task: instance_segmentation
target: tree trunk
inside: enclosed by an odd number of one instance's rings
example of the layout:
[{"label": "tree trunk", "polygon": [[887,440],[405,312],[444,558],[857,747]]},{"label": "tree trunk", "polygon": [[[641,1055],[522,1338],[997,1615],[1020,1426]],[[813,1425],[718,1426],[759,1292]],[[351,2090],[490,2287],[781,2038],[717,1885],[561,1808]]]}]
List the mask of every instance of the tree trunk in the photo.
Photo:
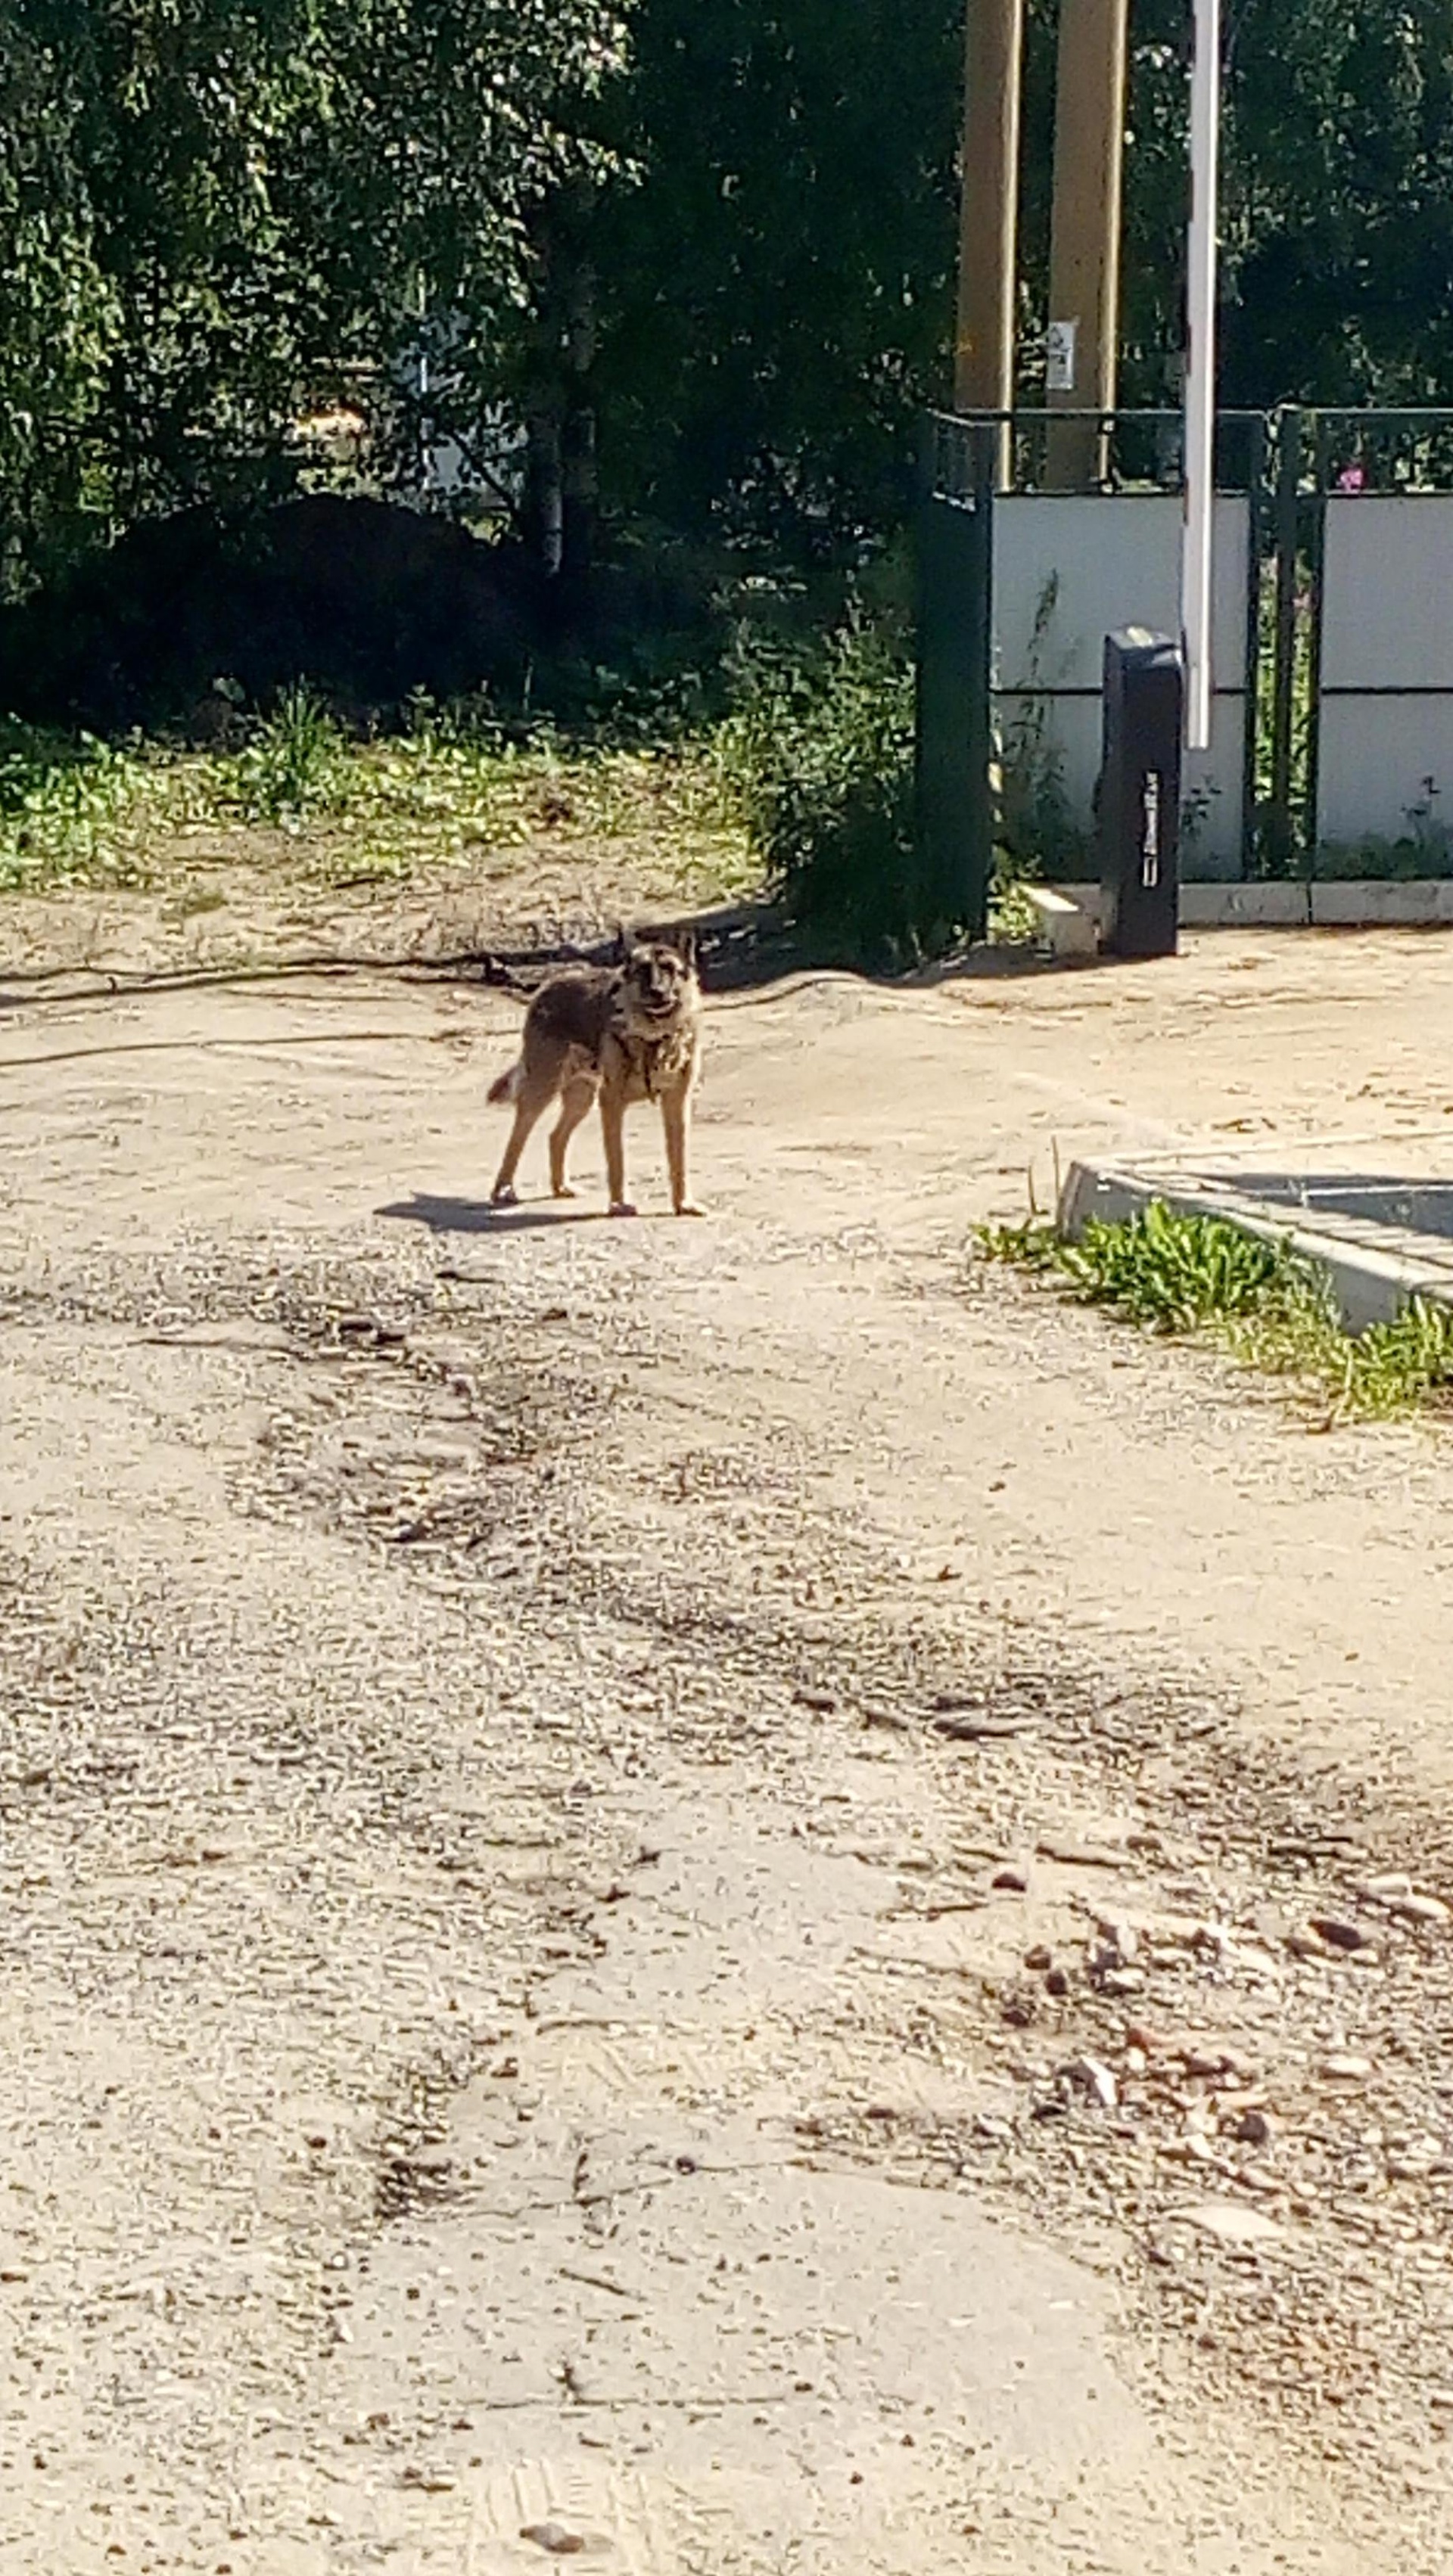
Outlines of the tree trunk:
[{"label": "tree trunk", "polygon": [[531,380],[525,408],[527,450],[524,533],[542,579],[550,620],[562,629],[579,619],[594,557],[598,493],[595,413],[590,389],[597,339],[597,279],[584,245],[593,202],[592,192],[570,192],[539,209],[533,224],[537,295]]},{"label": "tree trunk", "polygon": [[577,597],[588,582],[594,559],[598,493],[596,418],[590,385],[596,346],[597,279],[593,263],[582,254],[571,261],[566,290],[569,299],[564,337],[565,374],[562,452],[563,511],[561,573]]},{"label": "tree trunk", "polygon": [[526,460],[524,510],[524,537],[538,569],[547,584],[555,583],[563,567],[565,515],[561,408],[556,389],[542,386],[530,404],[526,421]]}]

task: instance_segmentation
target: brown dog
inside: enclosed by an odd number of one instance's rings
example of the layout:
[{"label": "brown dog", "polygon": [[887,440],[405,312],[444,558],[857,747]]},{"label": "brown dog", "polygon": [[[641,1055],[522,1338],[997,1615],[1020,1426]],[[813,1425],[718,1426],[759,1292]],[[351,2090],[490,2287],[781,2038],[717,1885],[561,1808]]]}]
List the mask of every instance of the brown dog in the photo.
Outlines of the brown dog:
[{"label": "brown dog", "polygon": [[574,1196],[565,1176],[569,1139],[599,1098],[606,1156],[611,1215],[628,1216],[637,1213],[625,1196],[624,1115],[627,1106],[646,1098],[659,1101],[664,1127],[673,1209],[681,1216],[704,1214],[688,1192],[687,1161],[691,1099],[701,1064],[701,998],[693,939],[628,944],[622,967],[565,969],[535,992],[526,1015],[520,1059],[489,1091],[490,1102],[514,1104],[514,1124],[491,1195],[495,1207],[516,1204],[515,1177],[525,1144],[544,1111],[558,1098],[561,1112],[549,1139],[551,1189],[556,1197]]}]

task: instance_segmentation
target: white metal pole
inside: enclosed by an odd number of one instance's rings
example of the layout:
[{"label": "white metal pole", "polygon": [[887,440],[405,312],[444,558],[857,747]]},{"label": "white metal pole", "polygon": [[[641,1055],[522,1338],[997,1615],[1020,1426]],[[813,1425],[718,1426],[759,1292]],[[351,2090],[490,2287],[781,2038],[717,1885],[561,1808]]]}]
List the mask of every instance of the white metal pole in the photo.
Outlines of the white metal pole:
[{"label": "white metal pole", "polygon": [[1212,694],[1211,637],[1216,357],[1216,311],[1218,156],[1220,104],[1220,0],[1194,0],[1194,54],[1190,107],[1191,202],[1188,237],[1187,352],[1185,391],[1185,514],[1183,547],[1182,620],[1187,673],[1186,738],[1190,751],[1209,749]]}]

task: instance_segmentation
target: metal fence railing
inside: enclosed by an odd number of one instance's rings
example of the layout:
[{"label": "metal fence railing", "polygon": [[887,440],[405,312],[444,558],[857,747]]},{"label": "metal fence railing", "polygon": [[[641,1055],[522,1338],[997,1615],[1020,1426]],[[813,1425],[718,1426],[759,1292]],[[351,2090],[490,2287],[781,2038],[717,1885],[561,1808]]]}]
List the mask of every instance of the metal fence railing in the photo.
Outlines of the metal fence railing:
[{"label": "metal fence railing", "polygon": [[[1247,500],[1240,867],[1245,877],[1314,877],[1326,856],[1318,846],[1328,503],[1355,495],[1453,494],[1453,408],[1285,407],[1270,413],[1231,409],[1217,417],[1217,492]],[[967,550],[960,539],[960,579],[973,578],[974,598],[961,604],[974,644],[966,661],[945,599],[924,631],[926,655],[959,650],[961,684],[972,661],[975,689],[989,692],[993,648],[994,510],[997,501],[1034,495],[1178,495],[1183,489],[1183,416],[1169,409],[1078,411],[1041,409],[931,416],[924,438],[923,599],[949,575],[929,561],[951,509],[973,514],[978,538]],[[996,819],[975,786],[975,826],[990,848],[978,864],[987,884]],[[940,694],[929,711],[927,758],[940,722],[966,728]],[[977,708],[966,721],[976,745],[984,717]],[[1453,595],[1453,517],[1450,512],[1448,586]],[[994,762],[990,711],[986,768]]]}]

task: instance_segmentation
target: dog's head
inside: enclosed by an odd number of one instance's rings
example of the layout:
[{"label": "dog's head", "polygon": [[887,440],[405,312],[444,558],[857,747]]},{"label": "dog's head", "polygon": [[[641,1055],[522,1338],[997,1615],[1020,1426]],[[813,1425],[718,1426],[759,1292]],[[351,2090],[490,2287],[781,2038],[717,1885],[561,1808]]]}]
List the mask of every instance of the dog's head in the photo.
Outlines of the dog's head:
[{"label": "dog's head", "polygon": [[687,934],[671,940],[626,941],[621,980],[622,995],[630,1022],[641,1034],[662,1033],[680,1024],[694,1012],[700,997],[694,938]]}]

